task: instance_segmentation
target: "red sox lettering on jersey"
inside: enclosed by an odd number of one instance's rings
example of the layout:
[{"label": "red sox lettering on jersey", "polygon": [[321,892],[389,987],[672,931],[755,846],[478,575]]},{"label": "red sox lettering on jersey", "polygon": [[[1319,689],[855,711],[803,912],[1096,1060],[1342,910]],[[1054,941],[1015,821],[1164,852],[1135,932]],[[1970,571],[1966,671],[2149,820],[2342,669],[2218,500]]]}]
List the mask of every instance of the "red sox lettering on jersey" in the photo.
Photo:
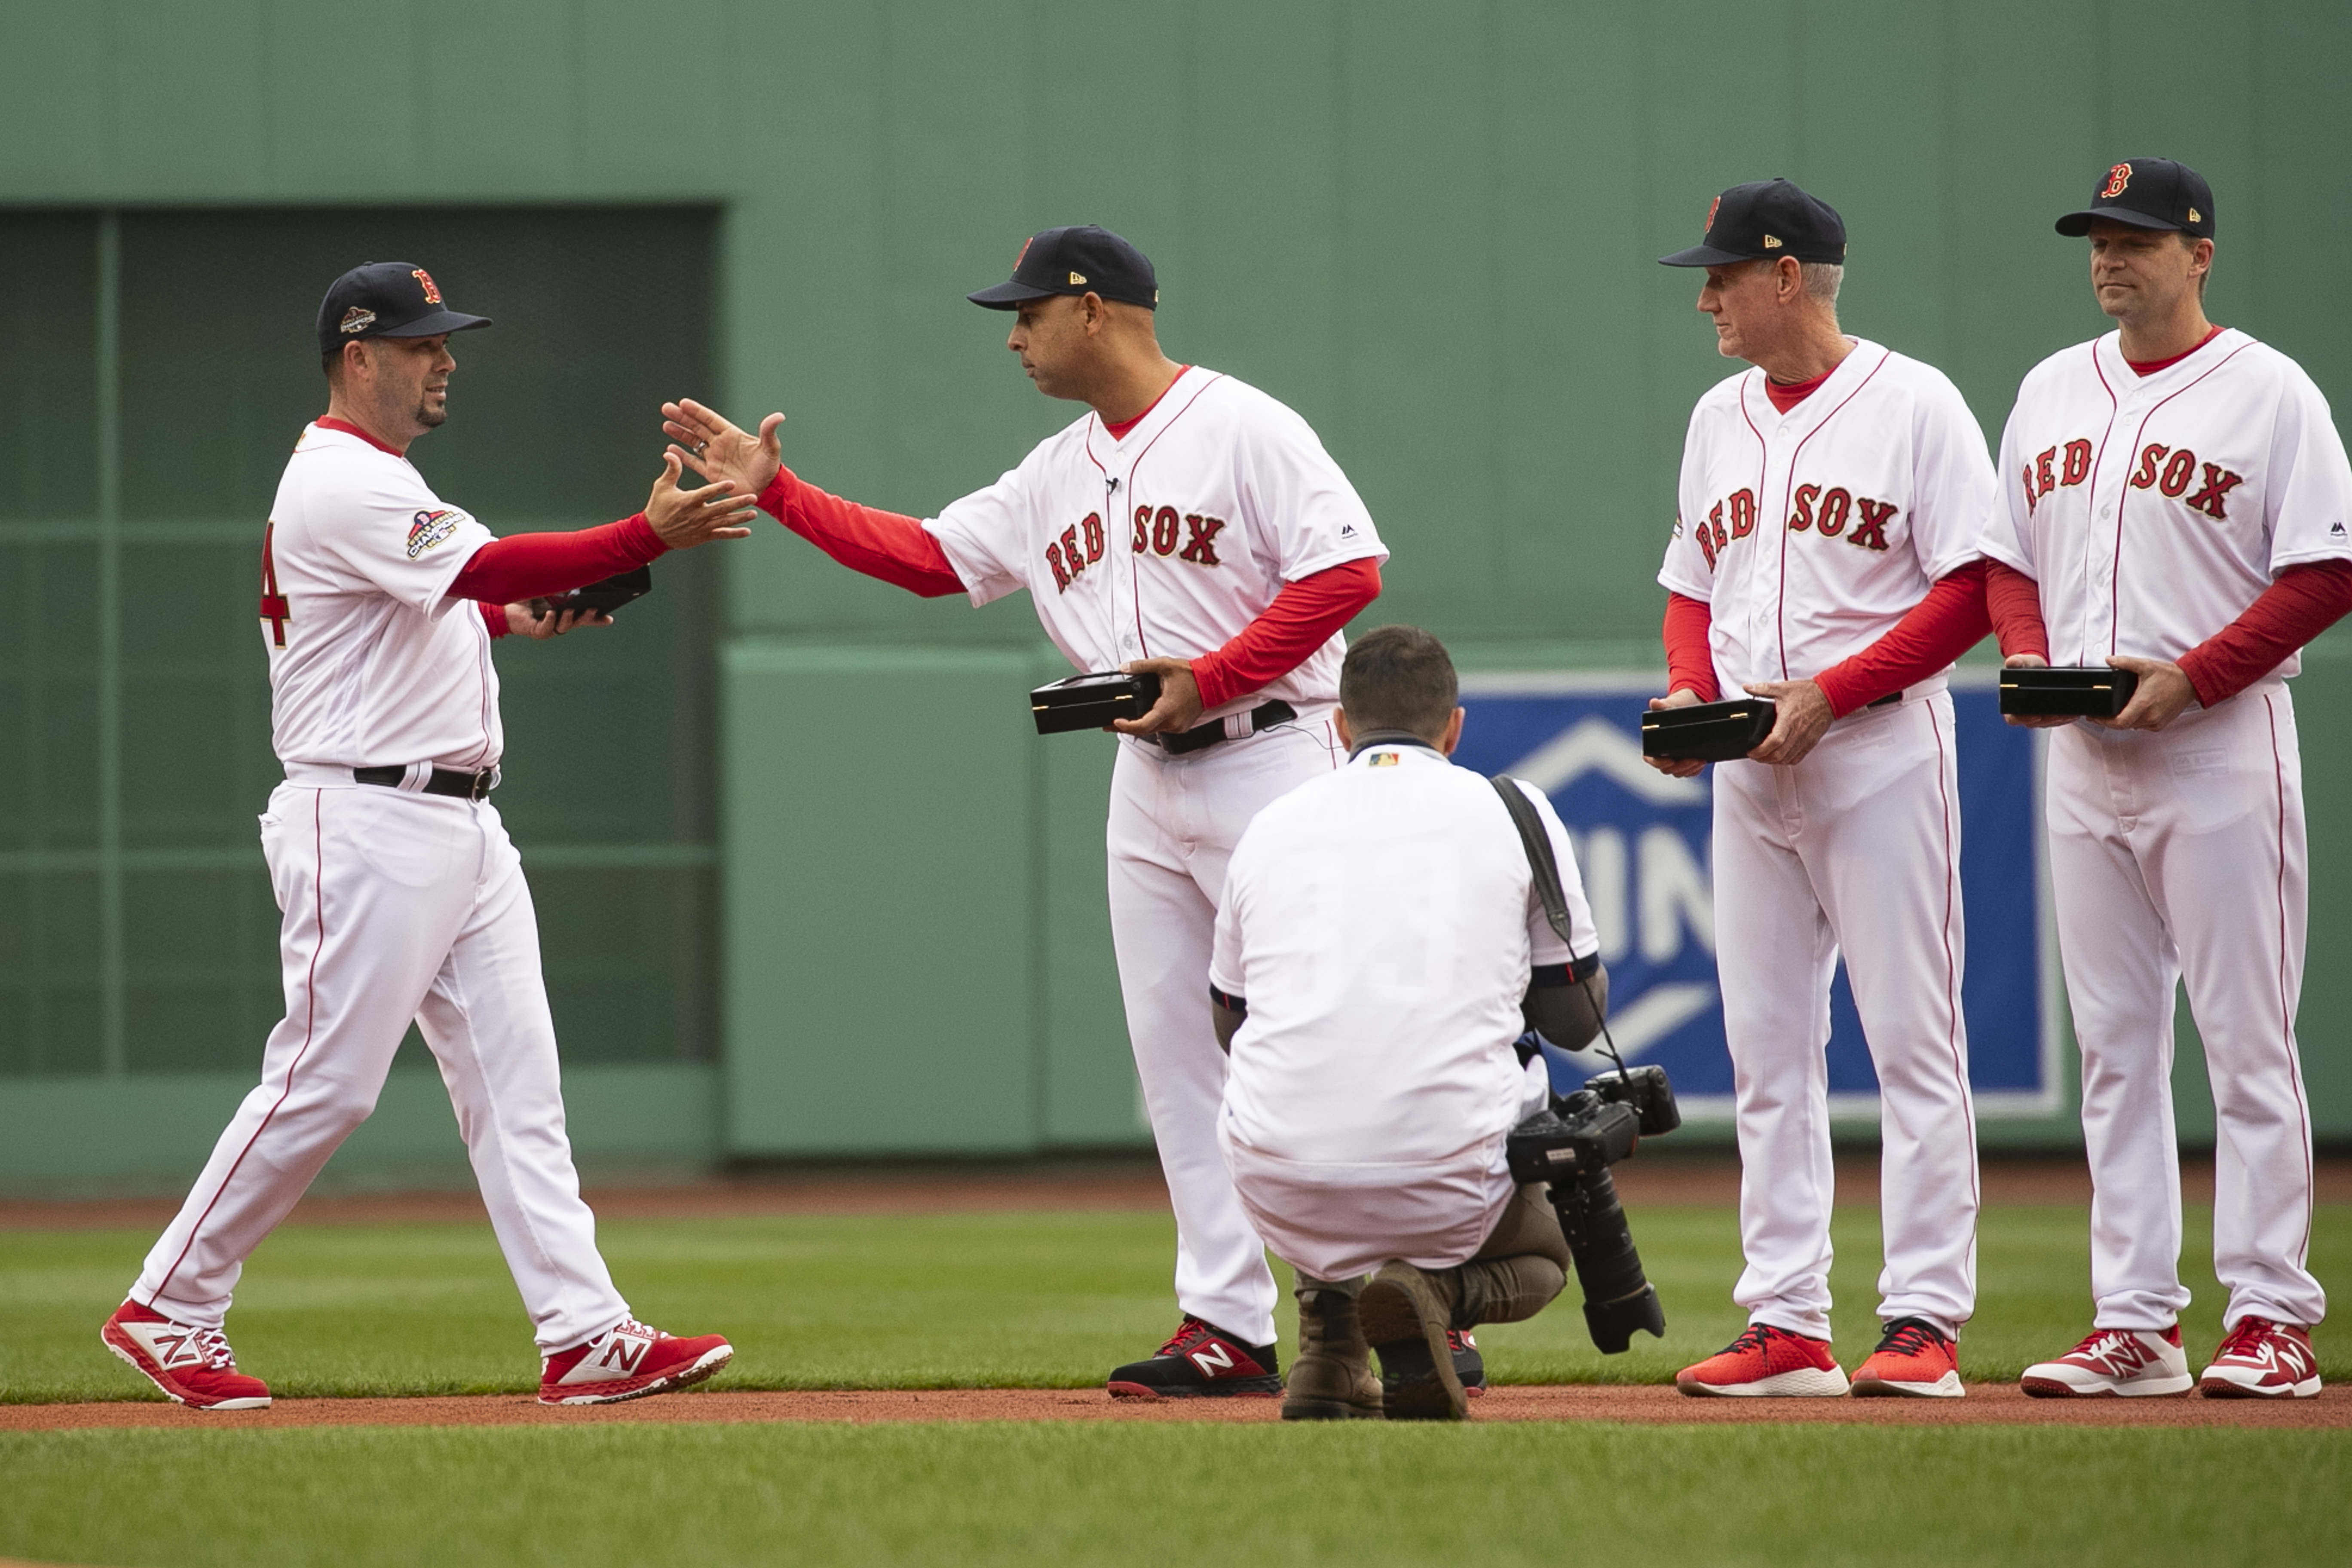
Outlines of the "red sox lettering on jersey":
[{"label": "red sox lettering on jersey", "polygon": [[[1048,636],[1078,669],[1100,671],[1149,657],[1194,658],[1224,645],[1270,604],[1284,584],[1352,560],[1386,556],[1359,496],[1304,420],[1273,398],[1226,375],[1189,366],[1125,437],[1116,441],[1091,413],[1046,440],[995,484],[950,504],[927,524],[980,605],[1026,585]],[[1293,672],[1205,718],[1280,698],[1303,712],[1333,703],[1343,642],[1336,637]]]},{"label": "red sox lettering on jersey", "polygon": [[[2002,501],[1984,552],[2037,578],[2053,664],[2100,664],[2112,653],[2172,660],[2229,625],[2285,566],[2352,555],[2352,480],[2325,400],[2298,365],[2242,332],[2229,329],[2176,363],[2143,378],[2123,362],[2117,332],[2053,355],[2026,376],[2001,442]],[[2291,657],[2280,673],[2294,675],[2300,664]]]},{"label": "red sox lettering on jersey", "polygon": [[1975,533],[1991,503],[1992,481],[1981,437],[1957,390],[1934,368],[1859,341],[1822,386],[1784,415],[1769,403],[1760,368],[1729,377],[1702,398],[1694,413],[1684,458],[1675,536],[1659,581],[1677,593],[1709,603],[1718,673],[1727,689],[1752,681],[1810,677],[1875,640],[1923,596],[1931,584],[1976,554]]}]

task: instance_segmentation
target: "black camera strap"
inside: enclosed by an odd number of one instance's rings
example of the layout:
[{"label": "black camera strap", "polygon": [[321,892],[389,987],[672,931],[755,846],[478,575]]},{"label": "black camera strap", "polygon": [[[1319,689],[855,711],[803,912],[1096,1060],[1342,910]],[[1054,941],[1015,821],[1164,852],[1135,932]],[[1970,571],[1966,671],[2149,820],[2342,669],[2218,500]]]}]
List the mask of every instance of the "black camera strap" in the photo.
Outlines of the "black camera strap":
[{"label": "black camera strap", "polygon": [[[1507,774],[1496,774],[1489,780],[1515,824],[1529,865],[1534,889],[1544,909],[1547,921],[1569,952],[1572,973],[1576,957],[1570,917],[1559,869],[1549,834],[1532,804],[1516,779]],[[1580,983],[1600,1023],[1606,1053],[1622,1078],[1627,1070],[1607,1026],[1605,1014],[1586,976]]]}]

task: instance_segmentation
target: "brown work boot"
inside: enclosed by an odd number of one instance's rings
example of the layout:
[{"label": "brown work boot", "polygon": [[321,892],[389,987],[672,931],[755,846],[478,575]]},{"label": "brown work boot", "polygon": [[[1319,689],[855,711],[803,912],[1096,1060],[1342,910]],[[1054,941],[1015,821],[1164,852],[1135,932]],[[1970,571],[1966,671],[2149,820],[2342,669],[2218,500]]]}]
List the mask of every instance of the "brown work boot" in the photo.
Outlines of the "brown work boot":
[{"label": "brown work boot", "polygon": [[1370,1348],[1360,1322],[1353,1293],[1329,1285],[1302,1286],[1297,1289],[1299,1336],[1287,1382],[1282,1411],[1284,1421],[1382,1418],[1382,1385],[1371,1370]]},{"label": "brown work boot", "polygon": [[1379,1353],[1384,1415],[1391,1420],[1466,1420],[1469,1401],[1454,1368],[1447,1336],[1460,1292],[1458,1270],[1424,1271],[1401,1261],[1383,1265],[1358,1298],[1357,1310],[1364,1336]]}]

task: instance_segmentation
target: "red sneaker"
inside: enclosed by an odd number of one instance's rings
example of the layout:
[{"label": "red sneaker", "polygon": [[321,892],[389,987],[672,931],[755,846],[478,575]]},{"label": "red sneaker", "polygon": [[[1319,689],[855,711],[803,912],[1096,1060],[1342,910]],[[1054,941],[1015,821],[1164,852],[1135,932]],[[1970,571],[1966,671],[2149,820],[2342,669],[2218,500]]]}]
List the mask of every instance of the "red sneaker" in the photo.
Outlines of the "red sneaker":
[{"label": "red sneaker", "polygon": [[2208,1398],[2307,1398],[2318,1395],[2321,1381],[2307,1329],[2298,1325],[2278,1323],[2256,1316],[2242,1320],[2226,1336],[2200,1380],[2199,1392]]},{"label": "red sneaker", "polygon": [[2168,1397],[2187,1394],[2191,1385],[2178,1323],[2160,1332],[2116,1329],[2095,1330],[2072,1350],[2055,1360],[2028,1366],[2020,1378],[2023,1393],[2035,1397],[2121,1396],[2126,1397]]},{"label": "red sneaker", "polygon": [[1677,1373],[1676,1384],[1684,1395],[1834,1397],[1848,1393],[1848,1381],[1834,1359],[1829,1342],[1799,1335],[1755,1322],[1720,1353]]},{"label": "red sneaker", "polygon": [[1852,1392],[1857,1396],[1961,1397],[1965,1394],[1957,1367],[1957,1344],[1934,1326],[1918,1318],[1901,1318],[1886,1323],[1881,1342],[1853,1376]]},{"label": "red sneaker", "polygon": [[199,1410],[239,1410],[268,1408],[272,1400],[263,1381],[236,1372],[234,1354],[222,1331],[177,1322],[127,1300],[101,1327],[101,1340],[108,1349],[148,1378],[172,1401]]},{"label": "red sneaker", "polygon": [[544,1358],[539,1402],[550,1405],[594,1405],[619,1402],[677,1390],[708,1379],[725,1367],[733,1355],[729,1341],[716,1334],[680,1339],[631,1319],[580,1346]]},{"label": "red sneaker", "polygon": [[1113,1397],[1136,1399],[1279,1396],[1284,1391],[1275,1344],[1255,1345],[1189,1314],[1182,1319],[1176,1331],[1152,1357],[1114,1368],[1107,1381],[1106,1388]]}]

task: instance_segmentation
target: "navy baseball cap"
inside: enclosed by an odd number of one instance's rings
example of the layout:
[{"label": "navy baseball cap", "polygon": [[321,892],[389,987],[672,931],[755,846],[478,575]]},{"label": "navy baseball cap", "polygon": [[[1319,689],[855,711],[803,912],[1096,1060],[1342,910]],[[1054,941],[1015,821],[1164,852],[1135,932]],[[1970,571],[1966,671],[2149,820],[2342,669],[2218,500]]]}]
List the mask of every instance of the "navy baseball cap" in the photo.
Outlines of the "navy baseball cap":
[{"label": "navy baseball cap", "polygon": [[425,337],[491,325],[490,319],[450,310],[430,273],[407,262],[378,262],[355,268],[338,278],[328,290],[320,307],[316,329],[321,355],[334,354],[342,342],[371,337]]},{"label": "navy baseball cap", "polygon": [[1802,262],[1842,265],[1846,258],[1846,230],[1836,211],[1783,177],[1736,185],[1717,197],[1709,209],[1702,244],[1659,258],[1662,265],[1695,268],[1791,256]]},{"label": "navy baseball cap", "polygon": [[1025,301],[1057,295],[1076,297],[1091,292],[1104,299],[1155,309],[1159,300],[1155,271],[1149,258],[1124,238],[1096,225],[1049,228],[1025,240],[1009,281],[969,294],[970,301],[991,309],[1013,310]]},{"label": "navy baseball cap", "polygon": [[2074,237],[2085,237],[2094,219],[2103,218],[2137,227],[2182,231],[2202,238],[2214,235],[2214,205],[2210,187],[2204,178],[2185,164],[2164,159],[2138,159],[2115,164],[2102,177],[2088,207],[2062,216],[2054,224],[2057,234]]}]

